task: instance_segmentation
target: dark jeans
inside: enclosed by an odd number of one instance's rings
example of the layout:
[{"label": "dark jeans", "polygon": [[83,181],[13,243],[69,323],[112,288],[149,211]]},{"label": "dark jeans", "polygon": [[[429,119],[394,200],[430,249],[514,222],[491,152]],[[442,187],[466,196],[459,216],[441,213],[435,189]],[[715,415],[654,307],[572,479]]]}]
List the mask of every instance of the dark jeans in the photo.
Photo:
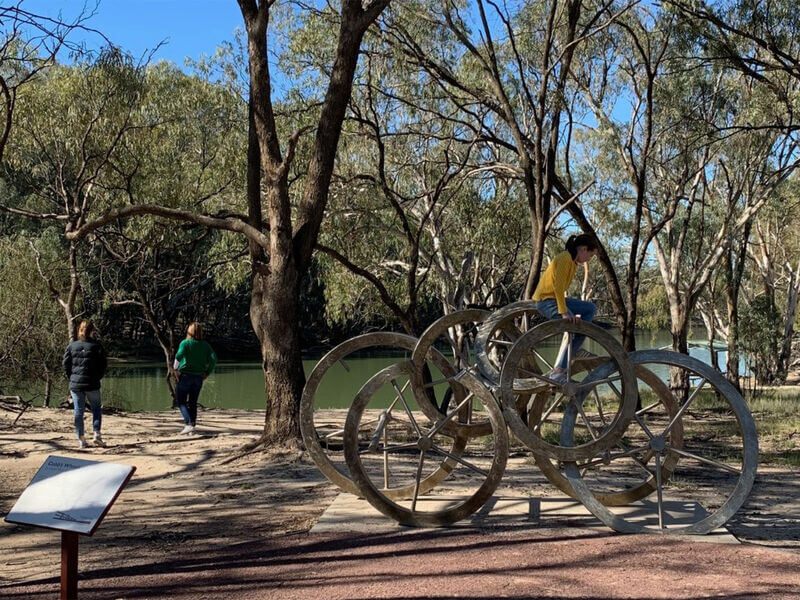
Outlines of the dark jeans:
[{"label": "dark jeans", "polygon": [[178,382],[176,392],[176,401],[186,424],[194,426],[196,424],[197,410],[197,405],[199,394],[203,385],[203,377],[199,375],[185,373],[181,373]]},{"label": "dark jeans", "polygon": [[[575,315],[580,315],[581,320],[585,322],[591,322],[596,314],[597,306],[593,303],[589,301],[585,301],[572,298],[566,298],[566,304],[568,309]],[[554,319],[563,318],[558,309],[556,300],[548,298],[544,300],[537,302],[535,308],[541,315],[549,319]],[[571,355],[574,356],[581,347],[585,339],[584,335],[576,334],[572,336]],[[567,362],[567,352],[562,352],[559,356],[556,366],[566,370]]]}]

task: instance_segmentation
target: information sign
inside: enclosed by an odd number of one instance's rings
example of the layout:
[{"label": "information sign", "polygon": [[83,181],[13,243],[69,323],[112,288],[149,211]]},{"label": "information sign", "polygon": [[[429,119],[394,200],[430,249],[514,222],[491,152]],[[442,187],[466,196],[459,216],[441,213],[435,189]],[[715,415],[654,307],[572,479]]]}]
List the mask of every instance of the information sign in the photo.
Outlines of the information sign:
[{"label": "information sign", "polygon": [[134,472],[136,467],[116,463],[102,462],[50,455],[45,461],[5,518],[9,522],[37,526],[88,535],[92,535],[115,500]]}]

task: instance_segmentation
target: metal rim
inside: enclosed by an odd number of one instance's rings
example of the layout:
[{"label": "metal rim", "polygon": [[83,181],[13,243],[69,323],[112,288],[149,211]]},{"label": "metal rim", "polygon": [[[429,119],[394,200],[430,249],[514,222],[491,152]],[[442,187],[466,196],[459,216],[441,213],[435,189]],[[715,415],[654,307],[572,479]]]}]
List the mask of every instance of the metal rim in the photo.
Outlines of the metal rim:
[{"label": "metal rim", "polygon": [[[562,319],[542,323],[524,334],[511,348],[502,367],[500,378],[500,398],[506,421],[516,437],[531,450],[560,461],[573,461],[587,459],[614,446],[620,438],[634,416],[637,398],[637,386],[633,365],[617,340],[605,331],[594,325],[580,321],[575,323]],[[557,386],[541,375],[529,372],[523,373],[533,377],[519,378],[518,374],[526,370],[519,368],[525,356],[536,351],[536,346],[545,339],[565,334],[582,334],[599,344],[608,354],[607,360],[614,364],[619,375],[613,378],[620,383],[620,405],[611,423],[599,438],[574,446],[566,446],[562,444],[552,444],[533,434],[518,412],[517,397],[520,393],[536,393],[550,388],[555,389],[560,396],[555,400],[562,405],[576,401],[576,395],[584,391],[587,386],[595,386],[608,382],[594,381],[586,384],[569,381],[563,385]],[[571,374],[569,365],[567,373]]]},{"label": "metal rim", "polygon": [[[361,388],[348,413],[345,428],[345,455],[352,479],[364,498],[376,509],[403,525],[422,526],[441,526],[451,524],[468,516],[476,511],[489,499],[501,480],[506,464],[508,452],[508,439],[501,412],[493,397],[475,378],[466,373],[460,380],[461,384],[483,404],[487,411],[492,429],[492,460],[489,470],[480,469],[465,459],[459,459],[457,467],[462,466],[472,472],[477,472],[482,479],[481,485],[468,498],[460,498],[445,509],[426,512],[418,508],[418,501],[421,491],[414,491],[410,508],[398,504],[383,491],[377,487],[365,469],[358,446],[358,436],[363,413],[370,399],[376,390],[394,377],[404,373],[410,376],[415,370],[407,363],[393,366],[378,373]],[[430,453],[441,455],[441,451],[432,443],[435,435],[446,433],[444,423],[456,414],[456,409],[447,416],[440,415],[429,424],[421,424],[411,419],[417,432],[411,439],[418,438],[414,441],[393,445],[387,444],[383,449],[385,454],[401,451],[419,451],[419,459],[415,484],[419,483],[425,457]],[[414,412],[409,408],[405,407],[409,416]]]},{"label": "metal rim", "polygon": [[[735,469],[719,461],[714,461],[682,448],[670,448],[668,442],[664,447],[665,452],[676,452],[681,456],[681,465],[686,461],[695,460],[703,465],[719,468],[727,472],[738,473],[735,485],[725,501],[715,510],[689,525],[665,529],[662,498],[663,482],[659,481],[657,488],[657,514],[659,525],[653,526],[632,522],[611,511],[594,497],[581,477],[575,462],[565,464],[565,473],[574,490],[588,510],[605,524],[616,531],[624,533],[645,533],[706,534],[721,526],[731,518],[745,501],[752,487],[757,468],[758,456],[758,445],[755,424],[744,400],[737,390],[722,376],[709,366],[694,358],[674,352],[649,350],[631,353],[631,359],[638,364],[660,364],[683,369],[703,380],[679,408],[678,418],[684,415],[693,401],[707,384],[726,401],[736,420],[742,440],[741,469]],[[572,436],[571,427],[575,422],[565,419],[563,423],[562,443]],[[664,443],[663,434],[656,433],[652,439],[660,444]]]},{"label": "metal rim", "polygon": [[[652,494],[657,488],[657,477],[651,472],[641,481],[627,488],[612,492],[600,492],[592,490],[594,497],[605,506],[624,506]],[[640,365],[634,363],[637,377],[653,390],[670,418],[674,417],[678,410],[677,403],[669,389],[653,372]],[[568,480],[559,469],[547,456],[533,452],[535,462],[550,483],[574,499],[581,501]],[[661,470],[662,481],[668,480],[678,462],[678,455],[672,454],[662,463]],[[677,447],[682,447],[683,430],[682,421],[678,419],[670,432],[670,443]],[[599,457],[594,457],[578,466],[581,472],[585,470],[584,464],[594,462],[600,469],[606,460],[606,454],[611,459],[611,454],[607,450]],[[541,392],[539,397],[535,398],[532,407],[532,412],[541,411],[547,401],[548,392]],[[629,428],[637,426],[636,420],[644,417],[653,410],[654,405],[649,405],[638,410]],[[647,465],[652,457],[652,450],[644,452],[640,461],[642,465]],[[602,377],[606,375],[605,370],[591,373],[588,377]],[[630,450],[622,448],[623,452]],[[567,409],[574,410],[574,406]]]},{"label": "metal rim", "polygon": [[[509,349],[523,333],[513,324],[514,319],[531,314],[539,314],[535,307],[536,301],[520,301],[505,306],[493,312],[479,327],[475,343],[475,362],[480,373],[488,380],[498,384],[500,376],[500,369],[491,358],[493,343],[505,343]],[[502,342],[496,339],[497,332],[502,332],[507,339]]]},{"label": "metal rim", "polygon": [[[411,360],[413,367],[411,382],[412,388],[422,411],[430,420],[436,420],[442,416],[439,408],[430,403],[426,391],[429,384],[423,380],[423,367],[431,351],[435,351],[434,345],[437,339],[447,336],[448,330],[454,327],[468,323],[478,324],[491,314],[489,310],[479,309],[467,309],[448,314],[432,323],[420,337],[412,353]],[[492,430],[490,423],[484,421],[453,424],[461,429],[464,435],[471,437],[489,434]],[[468,371],[469,367],[459,369],[451,365],[449,374],[442,371],[446,378],[453,382],[454,394],[459,394],[462,399],[465,394],[461,385],[456,381],[460,376]],[[468,357],[461,357],[463,362],[472,366]]]},{"label": "metal rim", "polygon": [[[354,337],[335,347],[319,360],[308,377],[301,399],[300,408],[300,422],[301,434],[307,451],[322,473],[343,491],[357,495],[361,494],[351,479],[345,463],[339,466],[332,462],[321,444],[314,422],[314,398],[321,382],[331,366],[357,351],[372,347],[384,347],[395,348],[411,352],[417,344],[417,338],[404,334],[392,332],[374,332]],[[434,348],[429,354],[432,363],[449,377],[456,374],[449,361]],[[437,481],[430,481],[431,485],[436,485]],[[453,451],[458,451],[458,447],[454,446]],[[448,475],[443,472],[443,478]]]}]

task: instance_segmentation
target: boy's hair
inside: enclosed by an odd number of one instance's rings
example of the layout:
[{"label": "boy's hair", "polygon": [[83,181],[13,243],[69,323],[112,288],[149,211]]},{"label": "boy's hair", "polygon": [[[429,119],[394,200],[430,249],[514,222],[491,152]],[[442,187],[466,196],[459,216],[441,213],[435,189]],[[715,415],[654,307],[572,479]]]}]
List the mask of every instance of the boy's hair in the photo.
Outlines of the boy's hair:
[{"label": "boy's hair", "polygon": [[187,329],[187,337],[198,340],[201,340],[203,337],[203,333],[202,326],[199,322],[195,321],[190,323]]},{"label": "boy's hair", "polygon": [[599,245],[595,237],[589,234],[583,233],[576,235],[571,235],[567,240],[565,244],[565,249],[569,252],[573,259],[576,257],[578,247],[585,246],[590,251],[597,250]]}]

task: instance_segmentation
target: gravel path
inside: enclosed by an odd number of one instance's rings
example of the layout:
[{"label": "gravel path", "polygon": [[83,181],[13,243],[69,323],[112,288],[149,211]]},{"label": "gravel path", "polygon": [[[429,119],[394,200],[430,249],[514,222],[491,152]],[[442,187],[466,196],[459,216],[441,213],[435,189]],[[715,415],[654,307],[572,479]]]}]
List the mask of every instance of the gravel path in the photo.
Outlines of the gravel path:
[{"label": "gravel path", "polygon": [[[800,599],[800,575],[796,554],[746,545],[707,543],[652,536],[623,536],[573,530],[541,529],[483,532],[471,530],[403,531],[392,534],[344,536],[326,535],[290,535],[259,544],[251,543],[195,553],[189,547],[168,562],[133,561],[127,566],[81,572],[80,599],[210,598],[305,600],[309,599],[490,598],[563,598],[690,599],[707,597],[737,599]],[[0,587],[1,598],[28,599],[57,597],[58,585],[56,580]]]}]

